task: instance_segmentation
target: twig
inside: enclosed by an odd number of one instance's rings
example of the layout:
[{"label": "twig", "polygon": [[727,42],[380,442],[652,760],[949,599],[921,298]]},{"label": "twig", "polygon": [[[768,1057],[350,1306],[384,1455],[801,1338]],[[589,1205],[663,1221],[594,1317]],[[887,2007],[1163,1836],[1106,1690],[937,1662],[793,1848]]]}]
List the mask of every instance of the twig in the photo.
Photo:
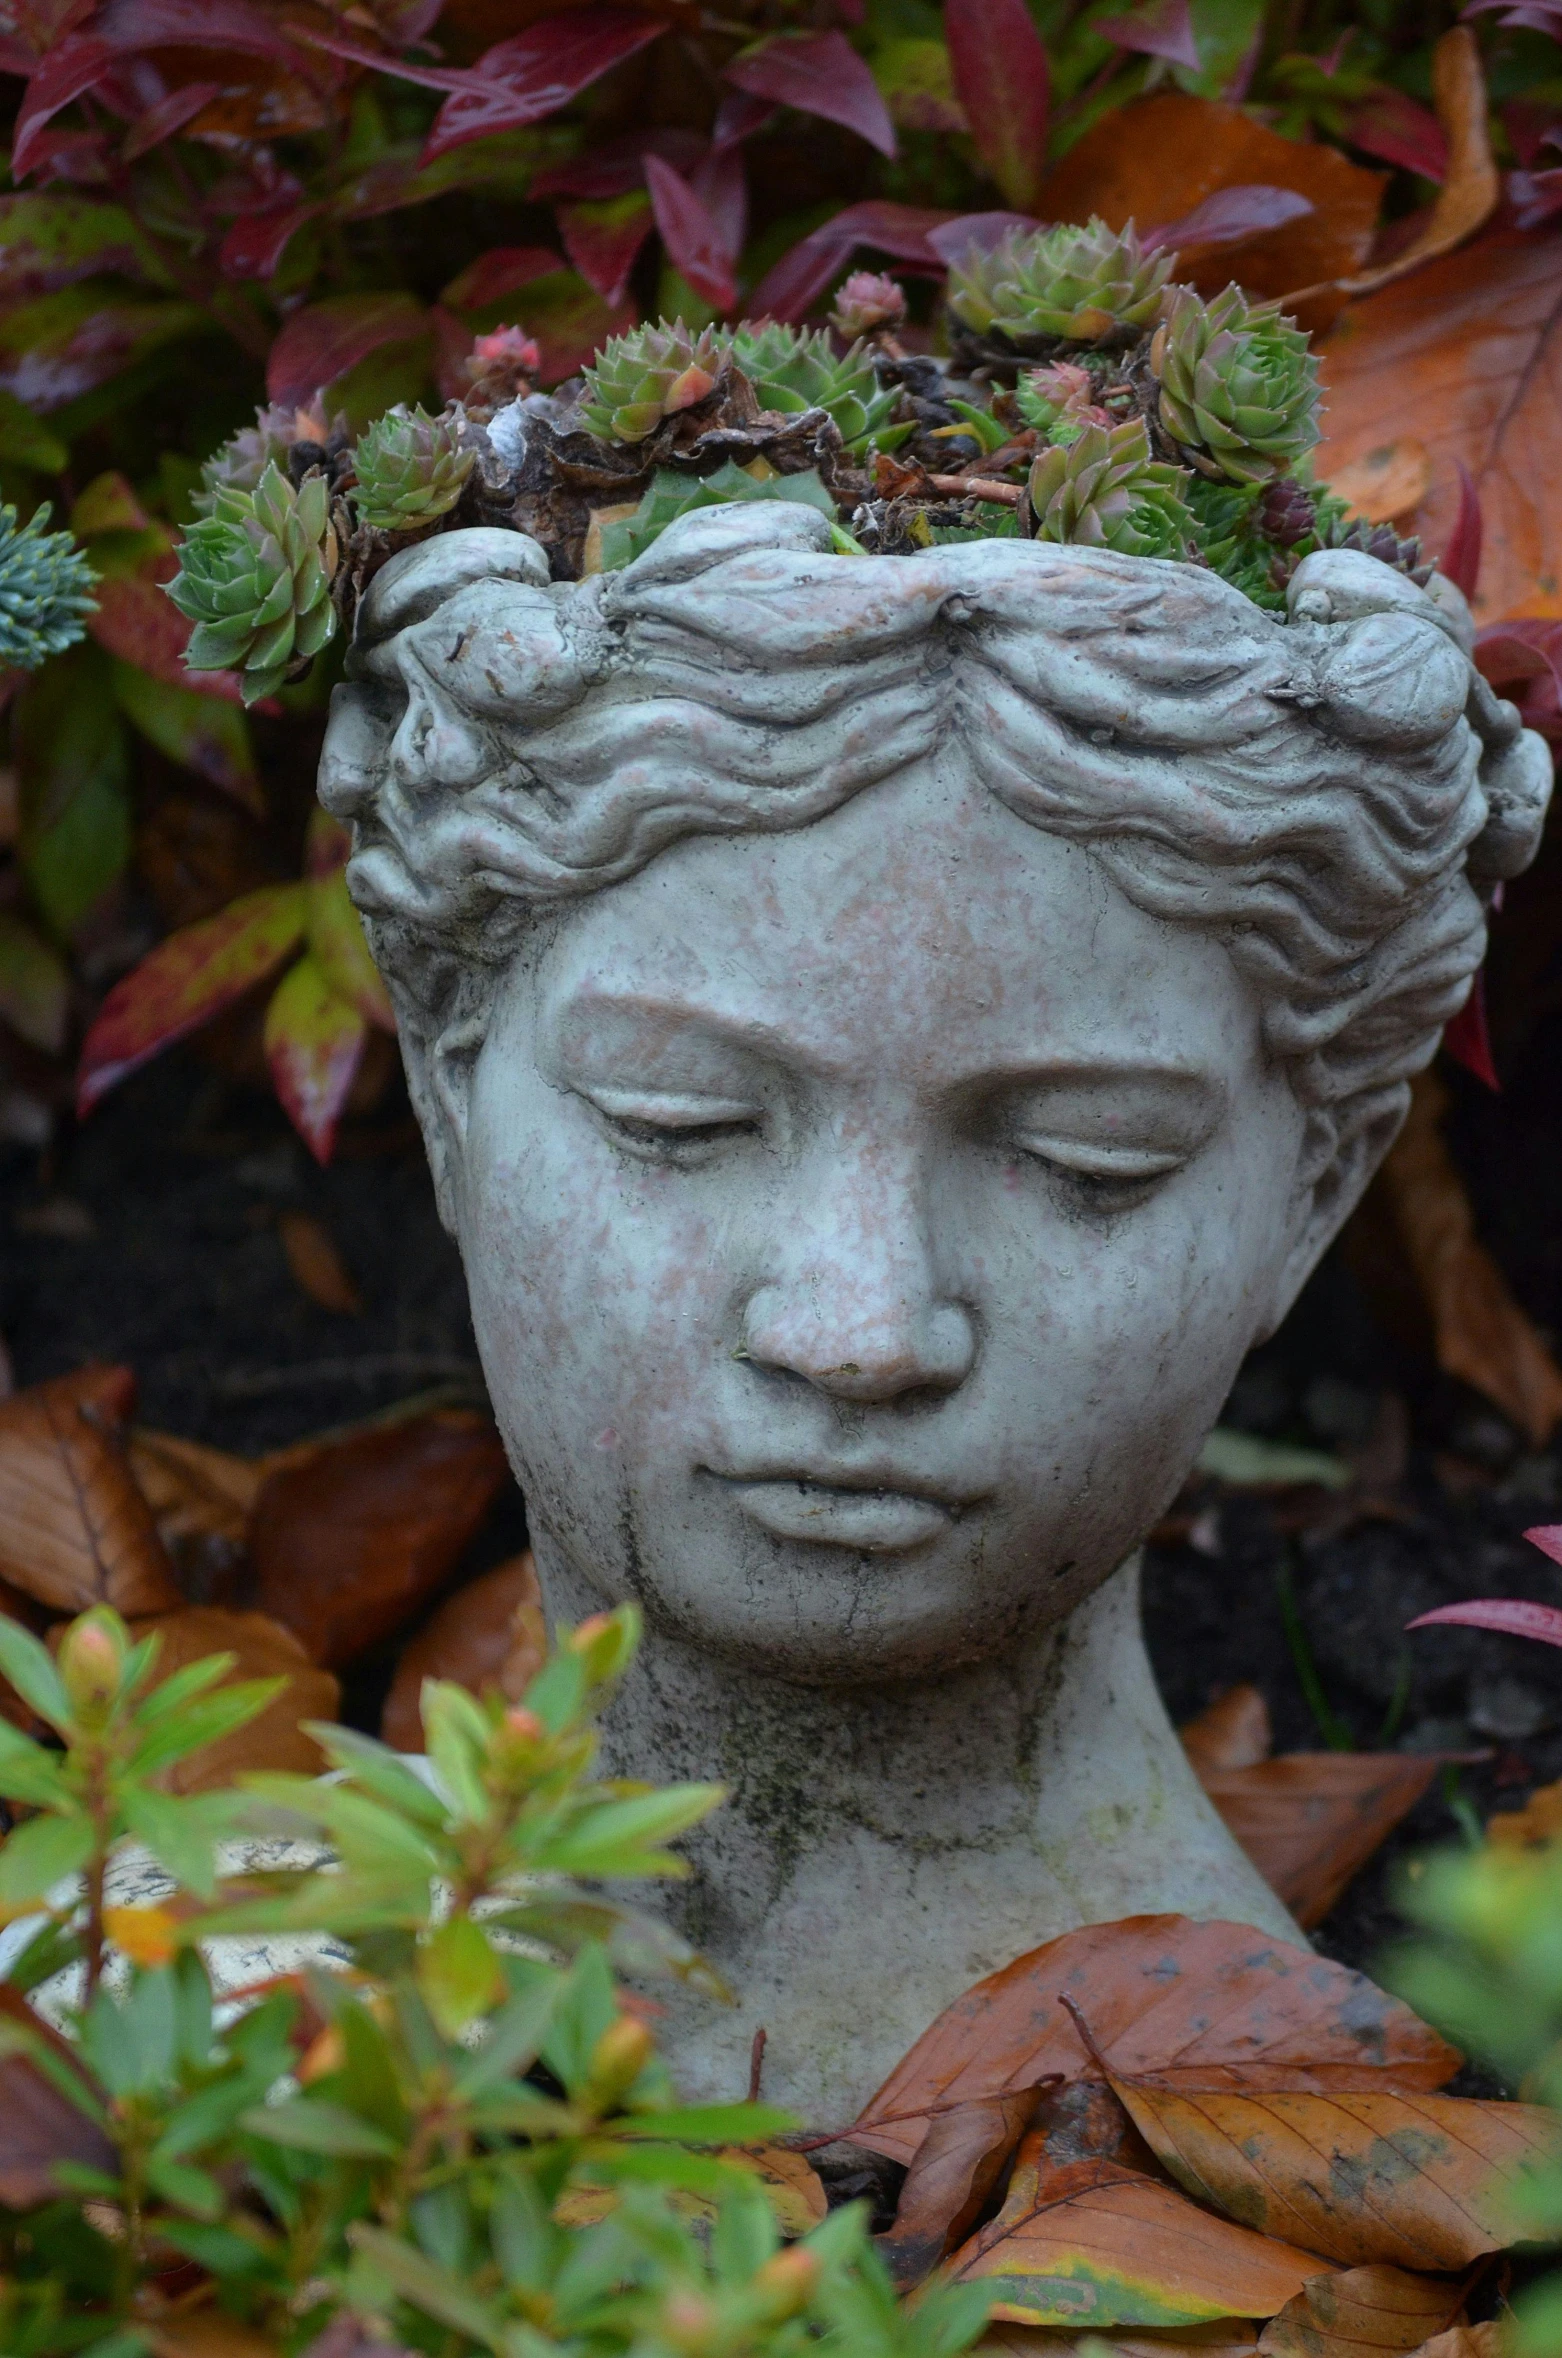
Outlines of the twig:
[{"label": "twig", "polygon": [[1024,496],[1024,487],[982,477],[934,474],[927,477],[932,489],[945,496],[972,497],[1004,505],[1019,506]]},{"label": "twig", "polygon": [[751,2047],[749,2079],[747,2101],[755,2104],[760,2098],[763,2066],[767,2040],[767,2031],[763,2025],[755,2031]]}]

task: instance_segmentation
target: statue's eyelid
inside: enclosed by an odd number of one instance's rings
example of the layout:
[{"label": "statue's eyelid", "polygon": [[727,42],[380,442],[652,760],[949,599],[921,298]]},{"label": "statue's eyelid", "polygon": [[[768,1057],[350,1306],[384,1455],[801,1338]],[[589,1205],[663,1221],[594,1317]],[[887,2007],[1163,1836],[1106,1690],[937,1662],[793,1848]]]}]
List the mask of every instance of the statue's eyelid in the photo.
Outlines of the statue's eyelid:
[{"label": "statue's eyelid", "polygon": [[1075,1175],[1134,1184],[1170,1175],[1190,1161],[1194,1148],[1113,1147],[1026,1129],[1015,1132],[1014,1143],[1024,1152]]},{"label": "statue's eyelid", "polygon": [[580,1093],[610,1121],[642,1124],[649,1128],[697,1130],[759,1121],[761,1110],[752,1099],[605,1088],[595,1085],[583,1087]]}]

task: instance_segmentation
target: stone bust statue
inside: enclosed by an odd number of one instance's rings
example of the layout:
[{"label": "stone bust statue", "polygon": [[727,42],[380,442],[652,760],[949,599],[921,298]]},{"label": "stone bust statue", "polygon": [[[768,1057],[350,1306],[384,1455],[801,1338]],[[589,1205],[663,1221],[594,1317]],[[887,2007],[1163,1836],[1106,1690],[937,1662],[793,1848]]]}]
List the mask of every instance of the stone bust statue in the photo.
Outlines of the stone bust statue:
[{"label": "stone bust statue", "polygon": [[626,1597],[644,1608],[644,1652],[603,1733],[614,1773],[720,1779],[731,1799],[690,1845],[695,1873],[672,1903],[738,2001],[670,2000],[665,2043],[691,2095],[741,2096],[754,2029],[768,2029],[765,2093],[819,2122],[846,2122],[931,2017],[974,1979],[1070,1925],[1165,1907],[1296,1933],[1195,1785],[1152,1683],[1138,1628],[1135,1545],[1178,1490],[1248,1348],[1272,1330],[1368,1181],[1483,954],[1485,904],[1535,847],[1550,759],[1472,668],[1463,602],[1346,550],[1306,558],[1280,618],[1198,566],[1008,539],[880,558],[838,555],[813,511],[777,503],[697,512],[621,573],[553,584],[538,544],[513,531],[456,531],[403,552],[372,581],[324,752],[321,798],[356,829],[350,883],[389,985],[443,1211],[464,1255],[481,1357],[527,1507],[549,1610],[569,1622]]}]

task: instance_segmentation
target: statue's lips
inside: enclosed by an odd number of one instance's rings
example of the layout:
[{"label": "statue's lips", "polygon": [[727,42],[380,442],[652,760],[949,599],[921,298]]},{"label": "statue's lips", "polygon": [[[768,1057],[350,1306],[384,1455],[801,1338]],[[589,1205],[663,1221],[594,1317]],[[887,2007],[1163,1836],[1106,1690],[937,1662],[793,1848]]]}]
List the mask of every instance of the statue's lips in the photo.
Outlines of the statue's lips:
[{"label": "statue's lips", "polygon": [[877,1484],[832,1482],[801,1474],[754,1477],[717,1476],[744,1514],[773,1535],[869,1552],[894,1553],[921,1546],[948,1532],[967,1502]]}]

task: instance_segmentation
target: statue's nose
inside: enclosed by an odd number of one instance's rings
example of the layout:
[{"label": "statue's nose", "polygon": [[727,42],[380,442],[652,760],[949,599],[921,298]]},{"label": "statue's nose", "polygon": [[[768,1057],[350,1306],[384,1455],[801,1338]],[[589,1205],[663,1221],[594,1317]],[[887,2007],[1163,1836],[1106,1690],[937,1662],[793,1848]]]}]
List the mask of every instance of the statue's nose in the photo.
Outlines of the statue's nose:
[{"label": "statue's nose", "polygon": [[862,1170],[817,1192],[814,1215],[771,1238],[766,1273],[747,1298],[742,1317],[743,1354],[760,1368],[797,1377],[837,1398],[865,1402],[894,1399],[920,1390],[948,1394],[964,1382],[976,1361],[977,1333],[972,1311],[941,1284],[918,1186],[911,1179],[896,1186],[881,1168]]}]

